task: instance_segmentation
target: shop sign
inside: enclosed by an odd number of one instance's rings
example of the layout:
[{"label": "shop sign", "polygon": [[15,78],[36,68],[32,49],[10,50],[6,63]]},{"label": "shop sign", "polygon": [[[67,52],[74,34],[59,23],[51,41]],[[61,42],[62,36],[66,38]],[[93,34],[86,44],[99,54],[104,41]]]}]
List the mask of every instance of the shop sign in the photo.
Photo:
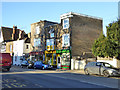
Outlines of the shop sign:
[{"label": "shop sign", "polygon": [[45,51],[45,53],[56,53],[55,49],[54,51]]},{"label": "shop sign", "polygon": [[56,53],[69,53],[69,50],[56,50]]}]

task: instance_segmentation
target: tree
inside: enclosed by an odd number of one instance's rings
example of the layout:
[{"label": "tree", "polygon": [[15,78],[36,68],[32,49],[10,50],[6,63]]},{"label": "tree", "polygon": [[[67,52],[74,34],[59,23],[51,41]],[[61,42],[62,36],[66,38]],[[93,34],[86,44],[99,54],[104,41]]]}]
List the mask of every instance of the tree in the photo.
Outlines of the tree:
[{"label": "tree", "polygon": [[95,43],[93,45],[92,51],[95,56],[104,57],[105,57],[104,53],[105,51],[104,50],[105,46],[104,45],[105,41],[105,37],[103,33],[102,32],[100,36],[96,41],[95,39]]},{"label": "tree", "polygon": [[107,36],[105,37],[102,33],[100,36],[96,41],[95,39],[95,43],[93,45],[92,51],[95,56],[104,57],[112,57],[113,58],[114,57],[118,59],[120,59],[120,20],[117,21],[112,23],[111,23],[106,27],[107,29]]}]

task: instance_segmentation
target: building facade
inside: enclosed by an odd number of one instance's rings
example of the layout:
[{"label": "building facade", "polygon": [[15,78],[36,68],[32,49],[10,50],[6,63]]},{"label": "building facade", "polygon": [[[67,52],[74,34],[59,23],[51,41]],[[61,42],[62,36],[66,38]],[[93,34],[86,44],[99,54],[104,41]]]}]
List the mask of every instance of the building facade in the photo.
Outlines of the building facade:
[{"label": "building facade", "polygon": [[21,65],[22,61],[24,60],[28,60],[29,58],[29,54],[31,50],[30,51],[31,46],[30,42],[30,38],[27,38],[23,39],[19,40],[19,39],[15,41],[13,41],[13,48],[14,46],[13,51],[14,54],[13,59],[13,65]]},{"label": "building facade", "polygon": [[30,53],[30,60],[35,60],[35,61],[39,60],[43,60],[44,58],[45,44],[45,29],[44,31],[45,27],[47,27],[49,25],[57,24],[54,22],[52,22],[44,20],[45,21],[41,21],[34,23],[31,24],[31,45],[32,45],[31,49],[32,51]]},{"label": "building facade", "polygon": [[[58,25],[57,23],[51,24],[45,26],[44,29],[42,29],[39,31],[44,33],[39,35],[40,39],[41,40],[38,40],[38,43],[41,43],[39,44],[44,46],[39,47],[41,48],[36,50],[41,51],[44,53],[40,54],[46,58],[42,58],[42,59],[44,63],[52,65],[58,67],[58,68],[69,69],[71,68],[71,59],[76,59],[76,57],[78,57],[82,58],[83,54],[84,53],[88,52],[92,52],[91,49],[92,49],[92,45],[94,42],[94,40],[98,38],[102,30],[102,19],[100,18],[90,16],[76,13],[70,12],[71,13],[67,13],[60,16],[61,21]],[[35,26],[33,30],[31,26],[31,33],[34,32],[35,32]],[[40,38],[44,37],[44,39],[42,39]],[[41,41],[43,40],[43,42]],[[31,42],[33,42],[32,40]],[[43,50],[40,50],[41,49]]]}]

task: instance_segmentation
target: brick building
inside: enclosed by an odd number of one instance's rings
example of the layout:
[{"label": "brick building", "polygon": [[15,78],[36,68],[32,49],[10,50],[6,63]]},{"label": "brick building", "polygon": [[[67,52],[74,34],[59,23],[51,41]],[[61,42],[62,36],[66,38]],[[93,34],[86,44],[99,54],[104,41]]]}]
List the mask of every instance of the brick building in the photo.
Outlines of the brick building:
[{"label": "brick building", "polygon": [[44,28],[48,26],[48,25],[52,25],[57,23],[55,22],[54,22],[43,20],[45,21],[41,21],[34,23],[31,24],[31,46],[32,44],[31,50],[33,51],[30,52],[30,56],[31,60],[42,60],[44,56],[45,46],[45,33]]},{"label": "brick building", "polygon": [[[43,55],[45,56],[45,60],[43,57],[43,61],[46,63],[50,64],[54,66],[67,66],[63,68],[70,68],[71,63],[71,59],[76,59],[76,57],[78,57],[82,58],[83,53],[90,52],[91,52],[92,46],[92,45],[94,42],[94,40],[98,38],[102,30],[102,19],[100,18],[90,16],[76,13],[70,12],[71,13],[66,13],[61,15],[60,17],[61,21],[59,24],[57,23],[47,25],[43,27],[44,28],[40,30],[41,34],[39,34],[39,37],[42,38],[43,37],[44,39],[42,40],[41,38],[40,40],[40,44],[44,46],[39,47],[42,49]],[[37,25],[35,25],[31,24],[31,36],[33,36],[32,32],[34,32],[35,31],[35,26],[33,30],[32,27]],[[38,48],[37,50],[39,51]],[[35,38],[35,35],[34,36]]]}]

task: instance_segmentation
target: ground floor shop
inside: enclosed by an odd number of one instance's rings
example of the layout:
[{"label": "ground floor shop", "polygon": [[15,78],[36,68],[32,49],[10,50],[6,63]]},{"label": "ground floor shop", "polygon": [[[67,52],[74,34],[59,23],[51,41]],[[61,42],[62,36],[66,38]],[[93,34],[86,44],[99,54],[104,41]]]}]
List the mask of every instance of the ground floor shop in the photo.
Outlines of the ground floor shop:
[{"label": "ground floor shop", "polygon": [[48,64],[49,64],[55,67],[65,69],[70,69],[70,57],[71,53],[70,55],[70,50],[66,49],[62,50],[46,50],[45,53],[45,63]]},{"label": "ground floor shop", "polygon": [[30,52],[30,61],[36,61],[43,60],[44,56],[44,52],[42,51],[36,52],[38,51],[34,52]]}]

